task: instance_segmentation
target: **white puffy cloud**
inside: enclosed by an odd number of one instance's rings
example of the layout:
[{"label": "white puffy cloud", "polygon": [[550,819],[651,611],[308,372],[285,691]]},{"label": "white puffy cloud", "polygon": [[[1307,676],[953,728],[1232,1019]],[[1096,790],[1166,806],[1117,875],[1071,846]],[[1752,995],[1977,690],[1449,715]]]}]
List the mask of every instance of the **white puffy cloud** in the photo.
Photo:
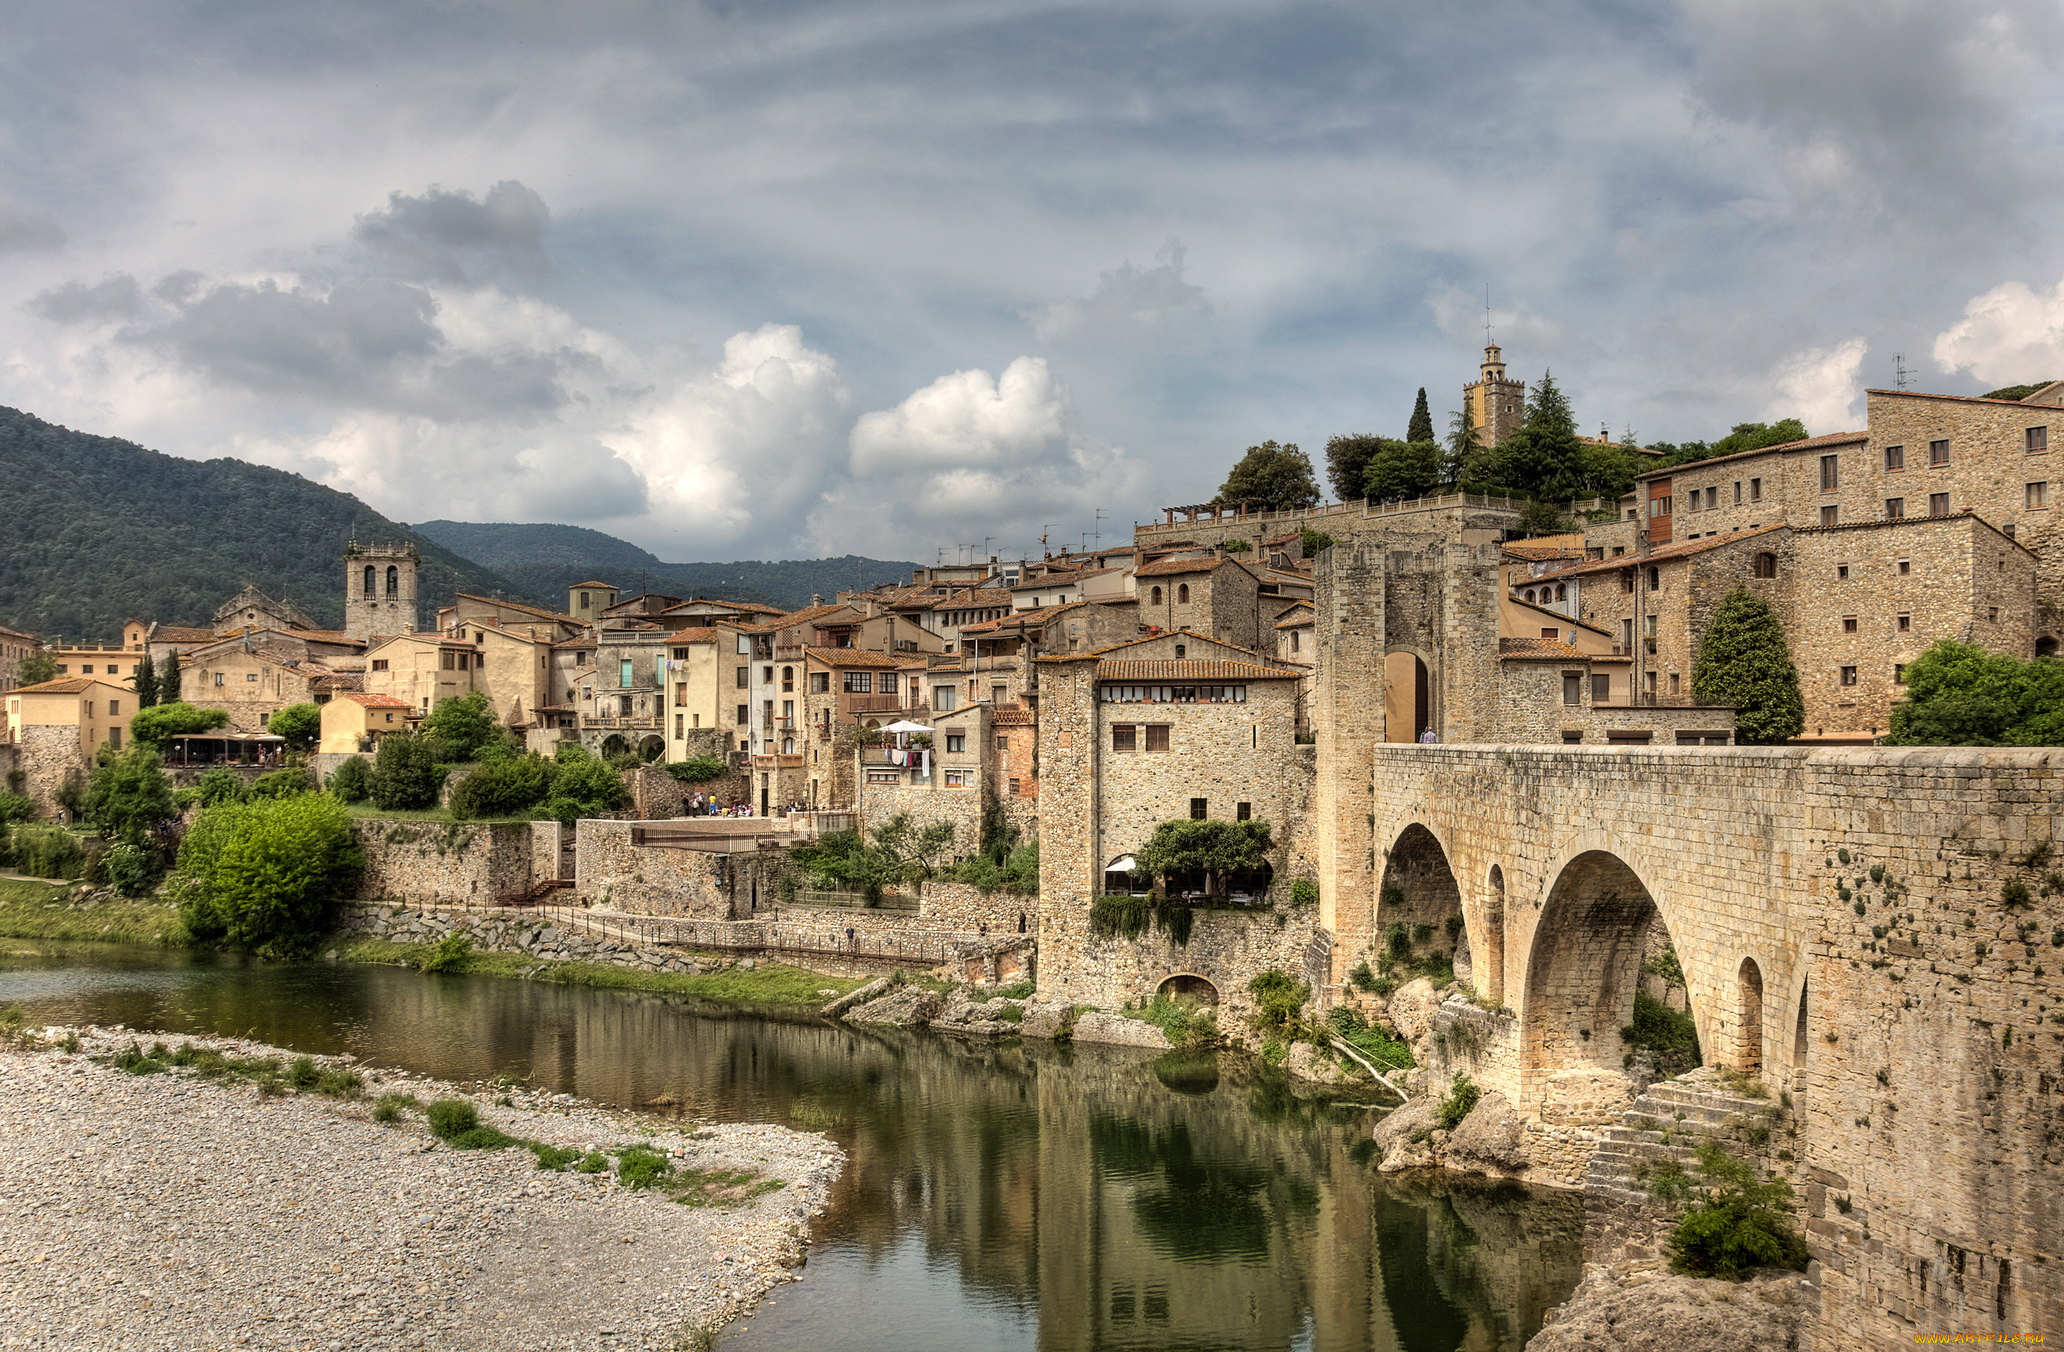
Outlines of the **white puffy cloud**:
[{"label": "white puffy cloud", "polygon": [[1864,422],[1857,408],[1861,392],[1860,371],[1867,344],[1862,337],[1853,337],[1829,346],[1804,350],[1779,365],[1771,377],[1778,394],[1761,413],[1765,420],[1798,417],[1815,435],[1860,428]]},{"label": "white puffy cloud", "polygon": [[1970,299],[1961,319],[1936,336],[1931,353],[1938,364],[1948,370],[1969,371],[1994,386],[2064,378],[2064,279],[2046,293],[2019,281],[2009,281]]},{"label": "white puffy cloud", "polygon": [[1081,432],[1069,393],[1040,358],[1020,356],[995,377],[983,370],[963,370],[939,378],[890,409],[865,413],[855,422],[850,436],[849,479],[831,489],[812,518],[812,540],[828,553],[881,551],[883,540],[967,541],[993,535],[1006,549],[1032,549],[1042,522],[1074,521],[1137,490],[1139,474],[1121,450],[1103,445]]}]

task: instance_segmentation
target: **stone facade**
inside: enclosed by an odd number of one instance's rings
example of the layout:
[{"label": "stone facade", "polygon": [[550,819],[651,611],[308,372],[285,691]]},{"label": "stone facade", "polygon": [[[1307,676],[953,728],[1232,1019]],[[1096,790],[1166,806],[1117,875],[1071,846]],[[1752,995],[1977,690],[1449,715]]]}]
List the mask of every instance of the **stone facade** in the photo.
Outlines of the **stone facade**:
[{"label": "stone facade", "polygon": [[966,884],[931,881],[920,885],[918,915],[921,921],[945,928],[994,935],[1014,933],[1037,936],[1039,928],[1038,899],[1004,892],[985,892]]},{"label": "stone facade", "polygon": [[776,882],[788,867],[786,851],[776,847],[755,848],[736,853],[635,844],[641,823],[616,820],[578,821],[574,894],[596,904],[635,914],[730,920],[746,919],[772,909],[776,902]]},{"label": "stone facade", "polygon": [[409,820],[358,819],[353,822],[353,833],[365,859],[356,894],[360,899],[483,906],[527,893],[535,881],[532,839],[534,823],[444,823]]}]

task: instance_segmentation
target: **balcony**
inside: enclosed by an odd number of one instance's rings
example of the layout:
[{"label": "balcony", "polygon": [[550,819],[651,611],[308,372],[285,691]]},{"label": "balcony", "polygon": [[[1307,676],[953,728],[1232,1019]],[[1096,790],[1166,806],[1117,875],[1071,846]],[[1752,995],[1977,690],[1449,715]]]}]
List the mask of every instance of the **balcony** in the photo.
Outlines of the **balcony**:
[{"label": "balcony", "polygon": [[913,703],[900,694],[876,694],[872,695],[852,695],[842,697],[847,711],[856,714],[868,714],[898,712],[915,707]]},{"label": "balcony", "polygon": [[657,716],[584,716],[581,724],[586,729],[627,731],[660,730],[663,721]]}]

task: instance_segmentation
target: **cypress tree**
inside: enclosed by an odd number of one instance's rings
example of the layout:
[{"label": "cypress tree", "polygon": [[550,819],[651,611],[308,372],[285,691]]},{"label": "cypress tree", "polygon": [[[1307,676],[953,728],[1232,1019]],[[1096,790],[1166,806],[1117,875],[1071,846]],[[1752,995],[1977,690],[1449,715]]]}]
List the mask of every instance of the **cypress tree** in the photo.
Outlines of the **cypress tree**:
[{"label": "cypress tree", "polygon": [[1797,736],[1803,730],[1803,706],[1798,677],[1778,616],[1762,597],[1738,585],[1718,605],[1703,635],[1693,673],[1693,694],[1700,704],[1732,705],[1736,711],[1736,740],[1742,744],[1772,744]]},{"label": "cypress tree", "polygon": [[1418,390],[1414,408],[1408,426],[1405,439],[1408,443],[1435,442],[1435,431],[1429,408],[1426,389],[1422,386]]},{"label": "cypress tree", "polygon": [[138,708],[152,707],[157,701],[159,688],[152,659],[147,652],[138,663],[132,681],[132,688],[136,692]]},{"label": "cypress tree", "polygon": [[164,668],[157,678],[156,698],[158,702],[169,703],[181,702],[181,686],[180,657],[178,651],[169,654]]}]

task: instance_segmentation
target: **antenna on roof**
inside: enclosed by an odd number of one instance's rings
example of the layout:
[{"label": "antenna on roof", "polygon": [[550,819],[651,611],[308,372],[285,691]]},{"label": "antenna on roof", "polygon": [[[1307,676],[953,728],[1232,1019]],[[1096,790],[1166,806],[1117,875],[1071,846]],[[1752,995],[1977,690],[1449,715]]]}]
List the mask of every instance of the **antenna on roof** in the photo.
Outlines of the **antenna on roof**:
[{"label": "antenna on roof", "polygon": [[1491,287],[1488,281],[1485,286],[1485,319],[1484,323],[1485,339],[1485,347],[1492,346],[1492,331]]},{"label": "antenna on roof", "polygon": [[1897,353],[1894,358],[1895,372],[1895,388],[1904,389],[1911,383],[1912,376],[1910,370],[1905,366],[1903,353]]},{"label": "antenna on roof", "polygon": [[1107,514],[1106,509],[1098,508],[1095,512],[1092,539],[1100,548],[1101,536],[1100,528],[1102,518]]}]

